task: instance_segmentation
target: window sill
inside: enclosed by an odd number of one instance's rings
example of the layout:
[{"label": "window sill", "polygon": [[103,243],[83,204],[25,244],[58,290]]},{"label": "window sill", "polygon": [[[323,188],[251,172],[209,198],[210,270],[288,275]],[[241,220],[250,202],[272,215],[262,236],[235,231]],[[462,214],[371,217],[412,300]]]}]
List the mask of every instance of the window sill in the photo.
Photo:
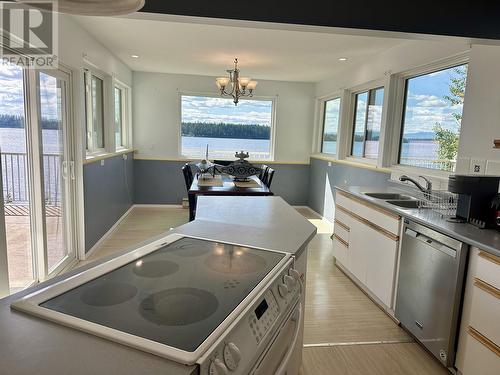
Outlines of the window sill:
[{"label": "window sill", "polygon": [[114,157],[121,155],[130,153],[134,151],[134,149],[132,148],[125,148],[117,150],[114,152],[104,152],[89,154],[87,154],[83,164],[88,164]]},{"label": "window sill", "polygon": [[332,163],[339,164],[348,165],[353,167],[371,170],[384,173],[390,173],[393,171],[389,168],[379,167],[372,163],[368,163],[362,162],[358,159],[354,158],[343,159],[341,160],[328,154],[315,154],[310,156],[312,157],[310,158],[327,161]]}]

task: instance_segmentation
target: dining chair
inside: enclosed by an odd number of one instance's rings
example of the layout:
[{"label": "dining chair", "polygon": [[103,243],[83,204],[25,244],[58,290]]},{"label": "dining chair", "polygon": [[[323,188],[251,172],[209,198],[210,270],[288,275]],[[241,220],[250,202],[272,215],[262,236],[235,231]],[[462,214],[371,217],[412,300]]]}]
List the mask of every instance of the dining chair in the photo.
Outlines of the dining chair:
[{"label": "dining chair", "polygon": [[265,177],[266,177],[269,166],[268,166],[264,164],[262,165],[261,166],[261,171],[258,177],[261,181],[264,181]]},{"label": "dining chair", "polygon": [[189,194],[189,191],[193,182],[193,174],[190,166],[188,162],[181,168],[183,173],[187,194],[188,192],[189,214],[189,221],[193,221],[195,217],[195,211],[196,205],[195,196],[191,194]]},{"label": "dining chair", "polygon": [[268,167],[266,177],[265,175],[265,180],[263,180],[264,184],[266,185],[268,189],[270,189],[274,175],[275,171],[273,168]]}]

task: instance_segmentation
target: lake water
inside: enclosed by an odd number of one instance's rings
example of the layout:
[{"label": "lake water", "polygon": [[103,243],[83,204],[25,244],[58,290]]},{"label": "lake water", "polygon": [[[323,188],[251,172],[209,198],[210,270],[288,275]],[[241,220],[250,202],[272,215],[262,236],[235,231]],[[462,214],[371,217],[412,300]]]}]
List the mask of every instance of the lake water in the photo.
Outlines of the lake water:
[{"label": "lake water", "polygon": [[265,159],[270,157],[270,140],[252,139],[215,138],[203,137],[190,137],[182,136],[182,151],[183,155],[192,157],[201,158],[205,156],[207,143],[209,146],[209,159],[220,158],[225,158],[234,159],[234,154],[242,150],[250,153],[250,159]]},{"label": "lake water", "polygon": [[[433,141],[415,141],[407,143],[403,143],[401,158],[412,158],[432,160],[437,159],[438,144]],[[366,145],[366,154],[369,156],[376,156],[378,149],[378,142],[368,141]],[[323,144],[323,153],[336,154],[336,141],[325,141]],[[354,154],[360,155],[362,152],[363,142],[354,142]]]},{"label": "lake water", "polygon": [[[0,144],[2,168],[3,196],[6,202],[19,202],[24,203],[28,202],[27,165],[25,129],[19,128],[0,128]],[[51,129],[42,129],[43,146],[44,176],[45,198],[52,203],[59,202],[61,189],[60,186],[60,166],[61,162],[59,140],[59,131]]]}]

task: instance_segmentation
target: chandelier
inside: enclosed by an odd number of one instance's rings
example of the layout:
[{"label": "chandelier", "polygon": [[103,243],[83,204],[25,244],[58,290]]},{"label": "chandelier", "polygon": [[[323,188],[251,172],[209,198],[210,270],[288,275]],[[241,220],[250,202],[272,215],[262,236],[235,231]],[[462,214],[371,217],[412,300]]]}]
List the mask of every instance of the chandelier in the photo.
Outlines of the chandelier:
[{"label": "chandelier", "polygon": [[[239,73],[238,64],[238,60],[239,59],[235,58],[234,63],[234,69],[227,70],[229,77],[220,77],[216,78],[216,84],[219,89],[222,96],[231,96],[235,105],[237,105],[240,97],[253,97],[253,92],[258,82],[256,81],[252,81],[251,78],[245,77],[240,77]],[[227,89],[229,84],[231,85],[230,89]]]}]

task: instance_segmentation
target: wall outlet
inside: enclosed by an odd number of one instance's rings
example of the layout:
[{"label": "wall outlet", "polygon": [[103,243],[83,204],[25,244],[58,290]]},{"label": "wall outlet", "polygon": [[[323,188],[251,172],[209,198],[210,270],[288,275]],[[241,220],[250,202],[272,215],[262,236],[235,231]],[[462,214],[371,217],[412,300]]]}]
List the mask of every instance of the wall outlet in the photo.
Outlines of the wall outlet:
[{"label": "wall outlet", "polygon": [[485,159],[481,159],[471,158],[470,163],[469,169],[469,173],[473,174],[477,174],[484,175],[485,173],[486,165],[486,161]]},{"label": "wall outlet", "polygon": [[127,154],[123,154],[123,156],[122,154],[123,160],[127,160],[128,159],[128,155]]},{"label": "wall outlet", "polygon": [[103,166],[105,165],[105,161],[103,158],[100,162],[100,165]]},{"label": "wall outlet", "polygon": [[486,170],[485,172],[487,175],[500,176],[500,160],[488,160],[486,166]]}]

